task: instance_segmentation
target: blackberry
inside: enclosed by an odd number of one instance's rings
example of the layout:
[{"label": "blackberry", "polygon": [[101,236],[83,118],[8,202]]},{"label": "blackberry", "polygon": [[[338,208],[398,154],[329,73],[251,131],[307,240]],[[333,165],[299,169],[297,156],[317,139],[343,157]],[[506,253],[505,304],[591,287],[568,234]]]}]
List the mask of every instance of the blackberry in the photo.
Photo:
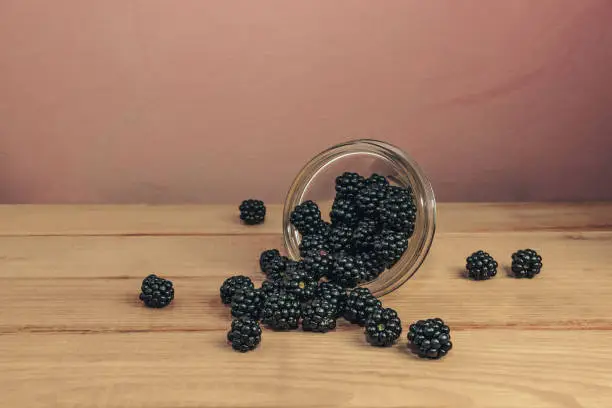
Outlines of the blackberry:
[{"label": "blackberry", "polygon": [[345,319],[352,323],[364,326],[369,315],[375,310],[381,307],[381,303],[377,298],[373,296],[369,289],[361,287],[359,287],[352,290],[348,295],[344,315]]},{"label": "blackberry", "polygon": [[380,208],[380,219],[386,228],[395,231],[407,233],[409,238],[414,232],[417,209],[412,196],[406,193],[391,197],[389,197],[382,202]]},{"label": "blackberry", "polygon": [[355,197],[364,186],[365,178],[356,173],[346,172],[336,178],[336,183],[335,187],[338,197],[350,198]]},{"label": "blackberry", "polygon": [[408,237],[407,233],[388,230],[383,230],[379,237],[375,238],[374,248],[380,255],[385,263],[386,268],[392,267],[401,257],[407,248],[408,246]]},{"label": "blackberry", "polygon": [[266,209],[263,201],[259,200],[252,199],[248,199],[243,201],[239,207],[240,213],[240,218],[245,224],[250,225],[260,224],[264,221],[266,213]]},{"label": "blackberry", "polygon": [[247,317],[232,320],[231,328],[227,335],[227,340],[235,351],[245,352],[254,350],[261,341],[261,337],[262,331],[257,320]]},{"label": "blackberry", "polygon": [[330,248],[329,247],[328,239],[326,236],[319,234],[311,234],[303,236],[299,245],[300,254],[303,256],[307,253],[313,250],[324,250],[329,252]]},{"label": "blackberry", "polygon": [[444,324],[442,319],[436,318],[434,319],[421,320],[410,325],[409,331],[407,336],[409,343],[413,350],[420,358],[438,359],[446,355],[452,348],[452,344],[450,340],[450,330],[448,326]]},{"label": "blackberry", "polygon": [[466,269],[468,273],[468,277],[474,280],[486,280],[494,277],[497,273],[498,264],[491,255],[486,252],[480,250],[473,253],[468,257],[466,259]]},{"label": "blackberry", "polygon": [[396,311],[390,308],[384,308],[380,307],[373,311],[369,316],[365,324],[365,331],[366,339],[372,346],[387,347],[392,346],[402,333],[401,321]]},{"label": "blackberry", "polygon": [[246,288],[253,289],[254,287],[253,283],[250,278],[242,275],[233,276],[225,280],[220,288],[220,295],[222,303],[226,304],[230,304],[233,296],[238,290]]},{"label": "blackberry", "polygon": [[329,253],[324,250],[314,250],[308,252],[303,255],[303,260],[304,270],[314,279],[318,281],[321,277],[328,276],[333,262],[333,258]]},{"label": "blackberry", "polygon": [[357,207],[353,199],[338,197],[334,201],[330,213],[330,218],[333,225],[343,225],[352,226],[356,224],[359,219],[358,214]]},{"label": "blackberry", "polygon": [[333,227],[332,228],[328,240],[329,248],[333,254],[334,253],[344,251],[349,251],[351,248],[351,243],[353,231],[351,227],[343,225],[338,225]]},{"label": "blackberry", "polygon": [[413,191],[411,186],[404,187],[396,186],[388,186],[387,189],[388,197],[394,197],[406,195],[411,196],[413,195]]},{"label": "blackberry", "polygon": [[352,235],[352,245],[358,253],[360,252],[372,250],[374,246],[374,242],[377,235],[379,231],[379,224],[376,220],[370,219],[364,219],[359,222]]},{"label": "blackberry", "polygon": [[383,200],[387,199],[387,188],[379,185],[372,185],[360,191],[356,198],[356,202],[359,213],[363,216],[374,218],[378,217],[379,212],[379,208]]},{"label": "blackberry", "polygon": [[534,250],[530,249],[523,250],[519,250],[512,255],[512,266],[511,268],[513,273],[516,278],[532,278],[536,275],[539,274],[543,265],[541,256]]},{"label": "blackberry", "polygon": [[170,304],[174,297],[174,289],[171,281],[158,277],[154,274],[152,274],[143,279],[141,287],[140,300],[144,302],[145,306],[152,308],[162,308]]},{"label": "blackberry", "polygon": [[317,204],[310,200],[308,200],[295,207],[290,216],[290,221],[299,232],[303,235],[307,235],[316,231],[322,228],[323,221],[321,219],[321,214]]},{"label": "blackberry", "polygon": [[375,251],[371,251],[367,252],[362,252],[357,255],[357,258],[363,262],[365,273],[363,281],[366,282],[370,281],[376,278],[385,270],[385,266],[383,258]]},{"label": "blackberry", "polygon": [[267,279],[262,282],[262,284],[260,290],[261,293],[263,298],[266,298],[273,293],[281,291],[281,287],[280,280],[272,281],[274,280]]},{"label": "blackberry", "polygon": [[260,268],[262,272],[265,272],[265,265],[275,259],[281,257],[280,252],[276,249],[271,249],[263,251],[260,255],[259,264],[260,264]]},{"label": "blackberry", "polygon": [[286,271],[289,260],[287,257],[281,256],[273,259],[264,265],[264,273],[267,275],[268,279],[273,280],[273,281],[282,279]]},{"label": "blackberry", "polygon": [[245,316],[258,320],[259,319],[264,297],[264,293],[257,289],[247,288],[236,290],[236,293],[232,296],[231,307],[231,312],[232,316],[237,318]]},{"label": "blackberry", "polygon": [[301,313],[300,304],[297,298],[292,294],[280,291],[269,294],[264,302],[261,314],[262,323],[275,330],[292,330],[297,329]]},{"label": "blackberry", "polygon": [[302,308],[302,327],[304,331],[308,331],[324,333],[336,328],[336,314],[337,312],[333,304],[324,299],[316,298],[312,302],[305,304]]},{"label": "blackberry", "polygon": [[341,316],[344,312],[346,305],[347,296],[346,291],[342,286],[335,284],[331,282],[321,282],[318,287],[315,293],[315,298],[320,298],[326,300],[334,306],[336,310],[336,316]]},{"label": "blackberry", "polygon": [[363,262],[359,259],[353,256],[344,254],[334,258],[334,263],[328,275],[329,280],[345,288],[354,288],[365,276],[365,271]]},{"label": "blackberry", "polygon": [[281,289],[296,296],[302,302],[312,299],[317,288],[318,280],[312,277],[304,270],[300,268],[293,268],[289,270],[288,269],[285,277],[280,282]]},{"label": "blackberry", "polygon": [[370,177],[365,180],[364,185],[365,187],[376,186],[382,187],[384,188],[388,186],[389,184],[388,180],[383,176],[376,173],[373,173]]}]

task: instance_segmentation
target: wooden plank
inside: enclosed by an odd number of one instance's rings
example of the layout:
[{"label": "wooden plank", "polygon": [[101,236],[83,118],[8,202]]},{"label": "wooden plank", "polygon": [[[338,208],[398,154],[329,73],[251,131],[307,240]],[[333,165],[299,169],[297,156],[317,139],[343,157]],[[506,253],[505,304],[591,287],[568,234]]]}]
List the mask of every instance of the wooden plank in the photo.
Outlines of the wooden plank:
[{"label": "wooden plank", "polygon": [[[274,245],[279,237],[225,237],[7,237],[0,239],[0,275],[3,280],[0,290],[3,306],[0,310],[0,332],[9,333],[24,331],[135,331],[158,330],[208,330],[225,328],[228,323],[228,312],[218,301],[218,288],[224,279],[234,274],[245,274],[261,281],[257,258],[260,250]],[[494,327],[612,329],[612,254],[609,250],[612,239],[612,233],[583,233],[441,234],[421,271],[399,290],[383,298],[386,305],[397,309],[404,318],[410,320],[437,314],[461,327]],[[166,310],[147,310],[140,305],[137,298],[141,279],[151,272],[157,272],[173,279],[177,292],[175,303]],[[523,246],[534,246],[544,255],[544,271],[534,280],[518,280],[507,277],[502,269],[509,264],[509,253]],[[488,249],[503,265],[499,276],[487,282],[471,282],[461,276],[466,254],[479,248]]]},{"label": "wooden plank", "polygon": [[279,333],[264,331],[262,344],[258,350],[247,354],[234,353],[224,342],[225,332],[176,333],[82,334],[25,334],[0,336],[0,386],[3,406],[10,407],[158,407],[267,407],[449,407],[498,408],[519,407],[542,408],[607,408],[612,406],[612,335],[598,331],[566,332],[544,331],[470,330],[453,332],[454,349],[443,361],[421,361],[407,353],[405,336],[394,348],[379,349],[366,345],[361,330],[355,329],[322,335],[297,332]]},{"label": "wooden plank", "polygon": [[[282,230],[282,205],[268,205],[268,215],[265,223],[258,226],[246,226],[239,224],[237,205],[177,206],[159,206],[137,205],[122,206],[106,205],[32,205],[14,206],[0,206],[0,235],[8,236],[15,235],[200,235],[223,234],[280,234]],[[529,204],[523,203],[505,204],[459,204],[441,203],[438,207],[438,232],[546,231],[591,231],[612,230],[612,203],[574,204]]]}]

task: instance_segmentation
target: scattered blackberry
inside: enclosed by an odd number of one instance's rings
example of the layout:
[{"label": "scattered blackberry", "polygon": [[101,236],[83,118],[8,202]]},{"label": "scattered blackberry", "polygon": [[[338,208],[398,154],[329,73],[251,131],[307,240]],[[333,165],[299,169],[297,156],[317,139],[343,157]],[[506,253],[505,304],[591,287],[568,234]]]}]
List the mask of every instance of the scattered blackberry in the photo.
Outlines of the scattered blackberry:
[{"label": "scattered blackberry", "polygon": [[248,199],[243,201],[239,207],[240,213],[240,218],[245,224],[250,225],[259,224],[263,222],[265,218],[266,213],[266,209],[263,201],[259,200],[252,199]]},{"label": "scattered blackberry", "polygon": [[233,349],[242,352],[248,352],[246,351],[254,350],[261,341],[261,337],[262,331],[257,320],[247,317],[243,317],[232,321],[231,328],[227,335],[227,339]]},{"label": "scattered blackberry", "polygon": [[333,262],[333,258],[329,253],[324,250],[314,250],[304,253],[302,262],[304,266],[304,270],[314,279],[318,281],[321,277],[328,276]]},{"label": "scattered blackberry", "polygon": [[375,251],[368,252],[362,252],[357,255],[357,258],[363,262],[364,266],[365,273],[363,281],[366,282],[370,281],[376,278],[385,270],[385,266],[384,261],[380,255]]},{"label": "scattered blackberry", "polygon": [[352,236],[352,244],[356,251],[359,252],[368,251],[373,249],[376,236],[379,232],[379,224],[376,220],[370,219],[362,219],[358,224],[354,230]]},{"label": "scattered blackberry", "polygon": [[280,291],[269,294],[264,302],[261,314],[262,323],[275,330],[292,330],[297,329],[301,311],[298,299],[292,294]]},{"label": "scattered blackberry", "polygon": [[344,315],[345,319],[352,323],[364,326],[367,318],[374,310],[381,307],[381,302],[375,297],[372,294],[367,288],[359,287],[352,290],[348,295]]},{"label": "scattered blackberry", "polygon": [[299,232],[303,235],[307,235],[316,231],[322,228],[321,214],[317,204],[310,200],[308,200],[295,207],[290,216],[290,221]]},{"label": "scattered blackberry", "polygon": [[360,191],[356,198],[356,203],[359,213],[364,216],[372,218],[378,217],[380,205],[387,197],[387,188],[379,185],[372,185]]},{"label": "scattered blackberry", "polygon": [[272,260],[265,264],[263,270],[269,279],[273,281],[282,279],[285,274],[289,260],[287,257],[282,256],[271,259]]},{"label": "scattered blackberry", "polygon": [[363,262],[359,259],[353,256],[344,254],[336,257],[335,256],[333,265],[328,275],[329,280],[345,288],[354,288],[365,276],[365,271]]},{"label": "scattered blackberry", "polygon": [[519,250],[512,255],[512,266],[511,268],[516,278],[532,278],[536,275],[539,274],[543,265],[541,256],[534,250],[530,249],[526,249],[524,250]]},{"label": "scattered blackberry", "polygon": [[307,301],[313,298],[316,290],[318,281],[312,277],[304,270],[300,268],[287,269],[287,275],[279,282],[282,289],[296,296],[301,301]]},{"label": "scattered blackberry", "polygon": [[356,224],[359,219],[358,214],[357,207],[353,199],[337,197],[334,201],[330,213],[330,218],[333,225],[343,225],[352,226]]},{"label": "scattered blackberry", "polygon": [[264,251],[260,254],[259,265],[260,263],[260,268],[262,272],[265,272],[265,265],[271,261],[277,258],[281,258],[280,252],[276,249],[270,249]]},{"label": "scattered blackberry", "polygon": [[143,301],[146,306],[152,308],[162,308],[170,304],[174,297],[174,290],[172,282],[166,279],[160,278],[153,274],[152,274],[143,279],[141,287],[140,300]]},{"label": "scattered blackberry", "polygon": [[233,296],[239,289],[249,288],[253,290],[254,286],[250,278],[240,275],[237,276],[233,276],[225,280],[220,288],[220,295],[222,303],[226,304],[230,304]]},{"label": "scattered blackberry", "polygon": [[315,297],[323,299],[329,302],[335,307],[336,311],[336,316],[341,316],[344,312],[346,304],[347,297],[346,290],[342,286],[335,284],[331,282],[321,282],[318,287],[315,293]]},{"label": "scattered blackberry", "polygon": [[373,173],[370,177],[366,179],[364,183],[365,187],[373,186],[386,187],[390,184],[389,183],[387,179],[383,176],[376,173]]},{"label": "scattered blackberry", "polygon": [[384,308],[380,307],[373,311],[366,320],[365,329],[366,340],[373,346],[386,347],[392,346],[400,336],[402,331],[401,322],[396,311],[390,308]]},{"label": "scattered blackberry", "polygon": [[260,290],[262,297],[266,298],[273,293],[281,291],[281,287],[280,280],[272,281],[274,280],[267,279],[262,282],[262,284]]},{"label": "scattered blackberry", "polygon": [[486,252],[480,250],[473,253],[468,257],[466,259],[466,269],[468,273],[468,277],[474,280],[486,280],[494,277],[497,273],[498,264],[491,255]]},{"label": "scattered blackberry", "polygon": [[389,197],[382,202],[380,208],[380,218],[385,227],[386,228],[395,231],[408,233],[409,238],[414,232],[417,209],[412,196],[406,193],[407,194],[399,194],[393,197]]},{"label": "scattered blackberry", "polygon": [[304,331],[308,331],[324,333],[336,328],[336,314],[337,312],[333,304],[324,299],[319,298],[315,298],[312,302],[305,304],[302,309],[302,327]]},{"label": "scattered blackberry", "polygon": [[328,239],[326,236],[319,234],[312,234],[303,236],[299,245],[300,254],[304,257],[304,254],[309,252],[313,250],[324,250],[329,252],[330,248],[329,247]]},{"label": "scattered blackberry", "polygon": [[336,178],[336,185],[335,187],[338,197],[350,198],[355,197],[364,186],[365,178],[356,173],[346,172]]},{"label": "scattered blackberry", "polygon": [[450,340],[450,330],[448,326],[444,324],[442,319],[437,318],[433,319],[421,320],[410,325],[408,336],[409,344],[420,358],[438,359],[446,355],[452,348],[452,344]]},{"label": "scattered blackberry", "polygon": [[353,231],[351,227],[343,225],[339,225],[332,227],[328,240],[330,252],[334,253],[342,251],[349,251],[351,248],[351,243]]},{"label": "scattered blackberry", "polygon": [[245,316],[258,320],[259,319],[261,310],[263,303],[264,293],[257,289],[247,288],[236,290],[236,293],[232,296],[231,307],[231,312],[232,316],[237,318]]},{"label": "scattered blackberry", "polygon": [[408,246],[408,237],[407,233],[388,230],[383,230],[380,236],[375,241],[374,248],[380,255],[384,261],[387,268],[392,267],[401,257],[407,248]]}]

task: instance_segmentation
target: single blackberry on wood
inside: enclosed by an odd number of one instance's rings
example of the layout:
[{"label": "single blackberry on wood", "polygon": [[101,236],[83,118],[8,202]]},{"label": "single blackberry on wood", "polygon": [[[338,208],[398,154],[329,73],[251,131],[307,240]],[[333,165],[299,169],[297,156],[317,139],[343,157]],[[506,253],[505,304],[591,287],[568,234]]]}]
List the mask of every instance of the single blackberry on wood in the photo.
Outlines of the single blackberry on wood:
[{"label": "single blackberry on wood", "polygon": [[259,264],[260,264],[260,268],[262,272],[265,272],[265,264],[266,264],[274,259],[279,258],[281,257],[280,252],[276,249],[271,249],[263,251],[260,255]]},{"label": "single blackberry on wood", "polygon": [[330,250],[329,242],[328,237],[320,234],[309,234],[302,237],[301,241],[299,245],[300,254],[303,256],[307,253],[314,250],[323,250],[329,252]]},{"label": "single blackberry on wood", "polygon": [[274,292],[268,295],[263,305],[261,315],[262,323],[275,330],[293,330],[298,328],[298,324],[300,317],[300,304],[296,296],[286,292],[281,291],[279,292]]},{"label": "single blackberry on wood", "polygon": [[308,200],[295,207],[290,216],[290,221],[299,232],[303,235],[307,235],[313,233],[322,228],[321,214],[317,204],[310,200]]},{"label": "single blackberry on wood", "polygon": [[353,199],[347,198],[337,197],[334,201],[330,213],[330,218],[333,226],[340,225],[354,226],[358,222],[359,218],[358,214],[357,207]]},{"label": "single blackberry on wood", "polygon": [[236,292],[241,289],[248,288],[253,289],[254,287],[253,283],[250,278],[240,275],[236,275],[238,276],[233,276],[225,280],[220,288],[220,295],[222,303],[226,304],[230,304],[233,296]]},{"label": "single blackberry on wood", "polygon": [[407,233],[409,238],[414,232],[416,220],[417,209],[412,196],[406,193],[391,197],[389,197],[382,201],[380,208],[380,219],[386,228],[395,231]]},{"label": "single blackberry on wood", "polygon": [[383,230],[380,235],[380,236],[375,239],[374,250],[378,252],[384,261],[387,268],[392,267],[401,257],[407,248],[408,246],[408,237],[407,233],[388,230]]},{"label": "single blackberry on wood", "polygon": [[170,304],[174,297],[174,288],[171,281],[158,277],[152,273],[142,281],[140,299],[147,307],[154,308],[162,308]]},{"label": "single blackberry on wood", "polygon": [[536,275],[539,274],[543,265],[541,256],[534,250],[530,249],[523,250],[519,250],[512,255],[512,264],[511,268],[513,273],[516,278],[532,278]]},{"label": "single blackberry on wood", "polygon": [[335,187],[338,197],[342,197],[347,198],[355,197],[364,186],[365,178],[356,173],[346,172],[336,178],[336,185]]},{"label": "single blackberry on wood", "polygon": [[304,270],[314,279],[317,281],[323,277],[328,276],[333,263],[333,259],[331,255],[324,250],[312,250],[304,254],[302,261],[304,266]]},{"label": "single blackberry on wood", "polygon": [[266,213],[266,209],[263,201],[259,200],[251,199],[243,201],[239,207],[240,213],[240,218],[245,224],[250,225],[259,224],[263,222],[265,218]]},{"label": "single blackberry on wood", "polygon": [[365,276],[365,271],[363,263],[360,259],[354,256],[348,255],[347,254],[334,257],[334,261],[328,276],[330,281],[345,288],[354,288]]},{"label": "single blackberry on wood", "polygon": [[341,316],[344,312],[346,304],[347,296],[346,290],[342,286],[335,284],[331,282],[321,282],[318,287],[315,293],[315,298],[320,298],[326,300],[334,306],[336,310],[336,316]]},{"label": "single blackberry on wood", "polygon": [[369,289],[361,287],[359,287],[352,290],[348,295],[344,315],[345,319],[352,323],[364,326],[367,318],[374,310],[381,307],[381,303],[377,298],[373,296]]},{"label": "single blackberry on wood", "polygon": [[333,304],[324,299],[316,298],[312,302],[305,304],[302,308],[302,327],[304,331],[308,331],[324,333],[336,328],[336,314],[337,312]]},{"label": "single blackberry on wood", "polygon": [[351,227],[343,225],[338,225],[333,227],[332,228],[328,240],[329,249],[330,249],[332,253],[335,253],[343,251],[351,251],[351,243],[353,231]]},{"label": "single blackberry on wood", "polygon": [[400,336],[402,331],[401,322],[396,311],[390,308],[383,308],[382,307],[374,310],[367,319],[365,325],[365,331],[366,339],[372,346],[387,347],[393,345]]},{"label": "single blackberry on wood", "polygon": [[448,326],[444,324],[442,319],[436,318],[434,319],[420,320],[415,323],[411,324],[407,335],[409,344],[419,357],[431,359],[438,359],[446,355],[452,348],[452,343],[450,340],[450,330]]},{"label": "single blackberry on wood", "polygon": [[466,268],[468,275],[468,277],[474,280],[486,280],[494,277],[497,273],[498,264],[490,254],[481,250],[473,253],[468,257],[466,259]]},{"label": "single blackberry on wood", "polygon": [[227,335],[227,339],[234,350],[241,352],[247,352],[255,349],[261,341],[261,337],[262,331],[257,320],[247,317],[240,317],[242,318],[232,320],[231,328]]},{"label": "single blackberry on wood", "polygon": [[264,295],[259,289],[244,288],[239,290],[232,296],[231,307],[231,313],[233,317],[239,318],[245,316],[258,320],[260,316],[261,309],[263,304]]}]

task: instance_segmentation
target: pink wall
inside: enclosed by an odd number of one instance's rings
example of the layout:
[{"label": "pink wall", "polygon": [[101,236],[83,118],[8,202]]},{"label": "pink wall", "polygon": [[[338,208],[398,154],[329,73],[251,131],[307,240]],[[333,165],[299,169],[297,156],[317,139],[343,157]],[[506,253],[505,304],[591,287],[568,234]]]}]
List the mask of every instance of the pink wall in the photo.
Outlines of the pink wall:
[{"label": "pink wall", "polygon": [[384,138],[404,148],[425,167],[441,200],[575,200],[612,199],[612,2],[608,0],[419,1],[401,0],[237,1],[233,0],[0,0],[0,202],[235,202],[249,195],[280,203],[295,173],[313,154],[337,141],[362,137]]}]

